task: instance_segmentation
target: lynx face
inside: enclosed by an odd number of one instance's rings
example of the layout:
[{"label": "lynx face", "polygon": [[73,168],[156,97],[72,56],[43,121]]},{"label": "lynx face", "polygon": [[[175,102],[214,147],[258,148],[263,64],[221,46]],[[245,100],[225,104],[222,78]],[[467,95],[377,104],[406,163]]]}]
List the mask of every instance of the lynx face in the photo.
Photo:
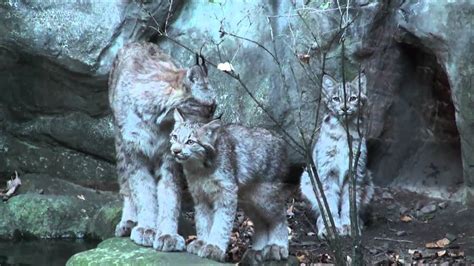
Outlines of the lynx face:
[{"label": "lynx face", "polygon": [[183,163],[189,161],[199,162],[204,161],[215,151],[215,145],[217,130],[220,126],[220,121],[214,120],[204,125],[199,123],[190,123],[186,121],[177,109],[175,109],[174,114],[175,123],[174,130],[170,133],[171,151],[172,155],[178,163]]},{"label": "lynx face", "polygon": [[209,82],[208,77],[207,68],[204,62],[201,64],[197,64],[187,70],[186,76],[184,80],[184,86],[191,99],[189,103],[190,107],[194,106],[199,107],[205,106],[209,108],[209,112],[213,114],[216,104],[215,99],[216,97],[215,92]]},{"label": "lynx face", "polygon": [[346,91],[345,99],[344,96],[344,92],[343,83],[335,81],[331,76],[325,75],[323,77],[323,87],[324,101],[326,105],[331,113],[337,116],[342,116],[344,115],[350,117],[359,112],[359,108],[363,106],[366,100],[366,77],[363,73],[360,78],[360,96],[359,93],[359,75],[351,82],[347,82],[345,87]]}]

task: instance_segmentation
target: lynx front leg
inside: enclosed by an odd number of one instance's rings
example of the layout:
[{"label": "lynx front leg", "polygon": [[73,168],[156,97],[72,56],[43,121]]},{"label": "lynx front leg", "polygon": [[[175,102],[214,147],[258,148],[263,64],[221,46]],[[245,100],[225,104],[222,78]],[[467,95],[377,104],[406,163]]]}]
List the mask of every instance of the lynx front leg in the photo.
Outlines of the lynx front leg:
[{"label": "lynx front leg", "polygon": [[212,221],[212,224],[207,243],[198,251],[198,256],[218,261],[224,261],[226,249],[229,242],[233,224],[237,208],[237,191],[226,191],[229,193],[224,193],[220,198],[216,200],[213,210],[214,214]]},{"label": "lynx front leg", "polygon": [[212,220],[212,212],[209,205],[199,202],[195,206],[195,219],[197,235],[197,239],[190,243],[187,247],[187,252],[194,254],[198,254],[199,250],[205,245],[208,238],[209,238],[209,234]]},{"label": "lynx front leg", "polygon": [[[350,201],[351,201],[350,197],[349,184],[347,184],[343,192],[342,191],[342,195],[341,202],[342,200],[341,213],[341,225],[339,229],[338,228],[338,233],[343,236],[347,235],[351,235],[351,212]],[[361,233],[362,225],[362,221],[359,217],[360,199],[360,195],[356,195],[357,197],[356,205],[358,210],[357,216],[358,222],[358,227],[359,233]]]},{"label": "lynx front leg", "polygon": [[132,198],[131,200],[131,195],[123,195],[123,204],[121,220],[120,221],[117,225],[115,231],[115,236],[120,237],[126,236],[130,236],[131,232],[131,231],[136,225],[137,218],[136,207],[134,204]]},{"label": "lynx front leg", "polygon": [[157,207],[156,196],[156,183],[153,177],[150,173],[147,167],[142,165],[131,171],[130,179],[129,183],[132,194],[132,198],[135,200],[137,209],[137,225],[132,229],[130,238],[137,244],[145,246],[152,246],[155,235]]},{"label": "lynx front leg", "polygon": [[164,157],[162,165],[160,169],[161,178],[158,182],[157,190],[158,202],[158,218],[157,223],[158,229],[158,233],[153,243],[154,249],[161,251],[181,251],[185,249],[185,241],[183,237],[179,235],[177,231],[178,227],[178,220],[180,212],[181,203],[179,181],[180,178],[176,163],[169,157]]}]

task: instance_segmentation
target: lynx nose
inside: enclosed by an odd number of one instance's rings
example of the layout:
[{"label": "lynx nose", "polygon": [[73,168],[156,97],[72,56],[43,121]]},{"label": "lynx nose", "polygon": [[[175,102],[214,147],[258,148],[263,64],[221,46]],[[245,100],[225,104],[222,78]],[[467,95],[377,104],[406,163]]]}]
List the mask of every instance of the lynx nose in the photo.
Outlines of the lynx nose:
[{"label": "lynx nose", "polygon": [[347,106],[343,106],[342,105],[341,110],[345,112],[348,111],[349,108]]},{"label": "lynx nose", "polygon": [[172,153],[175,155],[177,155],[181,153],[182,149],[180,148],[175,148],[177,147],[173,148],[172,149]]}]

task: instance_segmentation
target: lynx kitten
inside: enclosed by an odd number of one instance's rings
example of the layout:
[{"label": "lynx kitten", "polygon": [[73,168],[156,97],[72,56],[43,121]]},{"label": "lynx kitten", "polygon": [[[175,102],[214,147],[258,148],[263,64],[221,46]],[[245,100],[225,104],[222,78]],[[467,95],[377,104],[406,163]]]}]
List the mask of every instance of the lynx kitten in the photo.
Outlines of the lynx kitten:
[{"label": "lynx kitten", "polygon": [[257,261],[266,260],[279,260],[288,258],[288,237],[285,202],[292,192],[295,185],[284,183],[287,172],[286,146],[283,140],[269,131],[261,128],[249,128],[234,124],[222,126],[220,120],[214,120],[206,124],[186,122],[177,109],[175,115],[175,127],[171,134],[171,151],[176,161],[183,165],[184,174],[195,205],[195,217],[197,233],[197,239],[187,246],[188,252],[216,260],[222,261],[225,257],[225,252],[229,242],[238,204],[255,223],[255,233],[252,247]]},{"label": "lynx kitten", "polygon": [[[313,150],[313,159],[317,168],[317,172],[323,184],[323,188],[328,201],[329,207],[334,219],[338,235],[347,235],[351,234],[349,183],[349,149],[345,124],[345,115],[349,124],[349,133],[352,140],[352,147],[354,154],[354,159],[360,142],[361,146],[356,176],[357,184],[356,191],[357,199],[356,203],[359,211],[369,203],[373,195],[374,191],[371,175],[366,166],[367,160],[367,151],[365,138],[359,135],[357,128],[358,115],[366,101],[366,78],[363,73],[360,77],[360,95],[359,91],[359,76],[351,82],[346,84],[346,94],[344,95],[343,85],[327,75],[323,76],[323,88],[324,102],[327,107],[328,111],[322,122],[319,138]],[[301,187],[302,193],[309,201],[313,210],[318,217],[317,221],[318,235],[322,236],[326,231],[312,186],[309,175],[306,171],[302,177]]]}]

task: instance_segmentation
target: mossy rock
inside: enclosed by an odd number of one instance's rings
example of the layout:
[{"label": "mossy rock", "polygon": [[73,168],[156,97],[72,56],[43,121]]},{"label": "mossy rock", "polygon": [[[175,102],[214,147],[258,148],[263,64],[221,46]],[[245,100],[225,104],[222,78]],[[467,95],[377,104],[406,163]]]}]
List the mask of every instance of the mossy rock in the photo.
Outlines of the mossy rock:
[{"label": "mossy rock", "polygon": [[42,238],[81,238],[88,236],[93,238],[104,239],[113,236],[113,230],[120,217],[121,209],[120,202],[117,194],[109,192],[98,191],[82,187],[66,181],[42,175],[26,175],[21,177],[23,184],[20,188],[19,194],[15,195],[5,202],[0,202],[0,239],[10,239],[15,237]]},{"label": "mossy rock", "polygon": [[128,238],[112,238],[106,240],[99,244],[97,248],[87,251],[79,253],[70,258],[66,265],[71,266],[100,265],[229,265],[201,258],[195,255],[184,252],[168,253],[162,252],[158,252],[151,248],[142,247],[135,244]]}]

